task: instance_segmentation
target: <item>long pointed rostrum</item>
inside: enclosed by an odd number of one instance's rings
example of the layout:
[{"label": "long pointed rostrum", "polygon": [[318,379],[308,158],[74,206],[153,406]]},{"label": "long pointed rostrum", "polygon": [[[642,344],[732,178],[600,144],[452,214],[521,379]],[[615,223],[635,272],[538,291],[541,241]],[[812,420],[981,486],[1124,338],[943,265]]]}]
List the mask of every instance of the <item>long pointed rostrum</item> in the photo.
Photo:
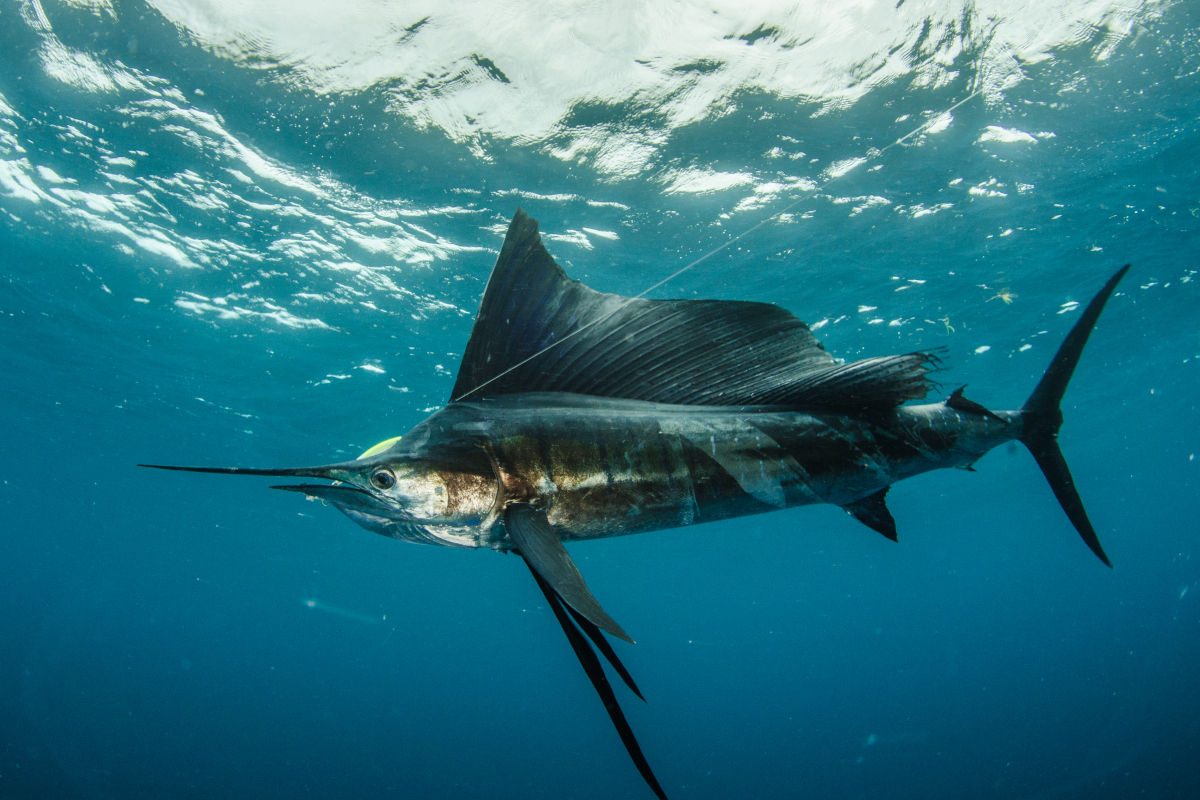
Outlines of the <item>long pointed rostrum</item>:
[{"label": "long pointed rostrum", "polygon": [[535,580],[545,596],[548,604],[554,612],[577,657],[601,699],[627,751],[646,783],[660,800],[667,800],[665,793],[659,784],[643,754],[639,745],[617,701],[614,693],[605,675],[599,659],[583,635],[572,622],[561,599],[530,563],[526,562]]},{"label": "long pointed rostrum", "polygon": [[206,467],[152,464],[137,464],[138,467],[150,468],[162,470],[214,474],[281,477],[305,477],[333,479],[329,476],[333,469],[354,469],[360,466],[350,462],[312,467],[268,469],[229,467]]}]

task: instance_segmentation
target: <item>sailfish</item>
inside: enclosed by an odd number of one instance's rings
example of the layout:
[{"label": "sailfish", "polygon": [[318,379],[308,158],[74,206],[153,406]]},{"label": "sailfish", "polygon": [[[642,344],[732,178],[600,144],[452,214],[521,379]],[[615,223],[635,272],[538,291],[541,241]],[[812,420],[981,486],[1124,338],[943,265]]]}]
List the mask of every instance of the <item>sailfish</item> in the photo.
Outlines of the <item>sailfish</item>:
[{"label": "sailfish", "polygon": [[564,543],[660,530],[820,503],[834,504],[892,541],[897,538],[895,521],[886,504],[887,491],[897,481],[935,469],[967,468],[999,444],[1015,441],[1028,447],[1075,530],[1098,558],[1110,567],[1058,444],[1062,399],[1094,325],[1130,265],[1121,266],[1087,305],[1027,401],[1016,411],[993,411],[965,397],[960,387],[939,402],[912,405],[930,393],[936,353],[916,352],[844,362],[829,355],[806,324],[778,305],[744,301],[643,299],[598,292],[567,276],[543,246],[536,220],[517,209],[486,288],[448,403],[407,433],[380,443],[353,461],[303,468],[263,469],[146,465],[160,470],[331,480],[270,487],[325,500],[366,529],[401,541],[519,553],[554,613],[638,770],[656,796],[666,798],[619,705],[596,650],[637,697],[643,697],[604,634],[634,642],[591,593]]}]

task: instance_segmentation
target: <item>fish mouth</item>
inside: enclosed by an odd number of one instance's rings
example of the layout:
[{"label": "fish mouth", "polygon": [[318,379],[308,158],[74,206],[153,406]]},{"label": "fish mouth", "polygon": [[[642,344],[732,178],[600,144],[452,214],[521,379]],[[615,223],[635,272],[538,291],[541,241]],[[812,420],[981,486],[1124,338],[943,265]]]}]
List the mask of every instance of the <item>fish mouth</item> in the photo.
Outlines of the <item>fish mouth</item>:
[{"label": "fish mouth", "polygon": [[300,493],[310,498],[317,498],[330,503],[343,510],[348,509],[396,521],[409,521],[411,517],[367,491],[353,486],[320,484],[270,485],[271,489]]},{"label": "fish mouth", "polygon": [[418,517],[398,506],[368,491],[353,486],[320,484],[295,484],[291,485],[273,485],[268,488],[303,494],[307,497],[327,501],[345,513],[355,512],[373,517],[386,522],[393,522],[411,525],[440,525],[445,524],[438,520]]},{"label": "fish mouth", "polygon": [[353,486],[320,484],[292,484],[288,485],[276,485],[268,488],[304,494],[309,499],[316,498],[329,503],[366,530],[394,539],[416,543],[468,547],[461,543],[438,536],[419,519],[381,500],[367,491]]}]

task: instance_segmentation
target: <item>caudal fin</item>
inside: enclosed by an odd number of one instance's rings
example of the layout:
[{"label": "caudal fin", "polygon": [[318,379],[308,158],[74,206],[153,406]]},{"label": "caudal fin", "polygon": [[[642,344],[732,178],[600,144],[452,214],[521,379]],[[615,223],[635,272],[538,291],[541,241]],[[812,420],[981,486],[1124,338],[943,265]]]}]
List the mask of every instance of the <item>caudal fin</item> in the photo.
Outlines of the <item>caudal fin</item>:
[{"label": "caudal fin", "polygon": [[1067,516],[1092,551],[1107,565],[1111,565],[1088,518],[1066,462],[1058,445],[1057,436],[1063,420],[1060,403],[1089,337],[1106,303],[1129,268],[1128,263],[1116,272],[1090,302],[1061,346],[1040,382],[1021,409],[1024,427],[1021,439],[1035,458]]}]

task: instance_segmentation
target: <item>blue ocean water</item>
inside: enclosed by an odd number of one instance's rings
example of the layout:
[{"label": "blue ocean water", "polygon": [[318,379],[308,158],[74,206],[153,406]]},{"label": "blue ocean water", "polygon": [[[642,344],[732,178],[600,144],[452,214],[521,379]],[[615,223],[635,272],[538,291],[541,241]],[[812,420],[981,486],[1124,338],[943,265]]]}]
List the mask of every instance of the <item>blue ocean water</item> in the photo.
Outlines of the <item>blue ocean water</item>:
[{"label": "blue ocean water", "polygon": [[905,3],[896,8],[718,4],[304,4],[81,0],[0,0],[0,478],[0,798],[254,797],[650,797],[526,570],[514,557],[403,544],[369,534],[330,508],[266,488],[270,479],[147,472],[137,462],[270,467],[331,463],[405,431],[445,403],[507,221],[519,205],[539,220],[548,248],[570,274],[603,291],[634,295],[738,236],[742,237],[648,295],[774,301],[802,317],[839,358],[946,348],[939,382],[997,410],[1019,407],[1092,292],[1123,262],[1134,267],[1101,319],[1065,400],[1061,444],[1114,569],[1105,568],[1078,539],[1026,451],[1003,446],[968,471],[936,472],[895,485],[888,497],[901,534],[895,545],[829,506],[572,546],[591,588],[639,644],[618,649],[649,702],[620,695],[646,755],[670,797],[959,798],[1194,797],[1200,773],[1198,414],[1200,387],[1200,16],[1194,3]]}]

